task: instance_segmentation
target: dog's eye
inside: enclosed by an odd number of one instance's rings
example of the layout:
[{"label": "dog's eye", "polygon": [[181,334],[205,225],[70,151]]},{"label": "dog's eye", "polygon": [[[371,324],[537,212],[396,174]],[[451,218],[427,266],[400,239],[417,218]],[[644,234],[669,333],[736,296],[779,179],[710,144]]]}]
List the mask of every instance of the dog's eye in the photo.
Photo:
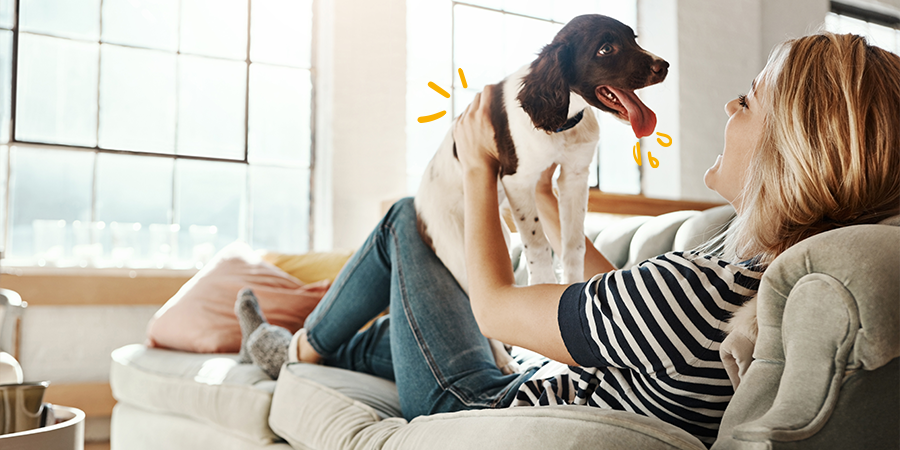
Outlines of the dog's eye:
[{"label": "dog's eye", "polygon": [[607,43],[602,46],[597,52],[597,56],[605,56],[612,53],[614,48],[613,47],[613,46]]}]

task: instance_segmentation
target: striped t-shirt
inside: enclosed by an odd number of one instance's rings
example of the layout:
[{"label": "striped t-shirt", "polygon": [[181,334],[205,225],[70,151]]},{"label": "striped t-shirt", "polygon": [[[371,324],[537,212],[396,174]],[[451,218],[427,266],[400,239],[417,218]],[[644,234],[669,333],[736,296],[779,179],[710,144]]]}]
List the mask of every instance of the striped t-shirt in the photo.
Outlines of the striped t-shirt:
[{"label": "striped t-shirt", "polygon": [[733,393],[732,385],[719,356],[719,347],[725,336],[722,328],[733,312],[756,293],[763,272],[745,262],[737,265],[698,252],[670,252],[642,262],[631,268],[598,275],[588,281],[570,286],[561,297],[558,312],[562,337],[571,356],[581,366],[568,366],[552,361],[546,362],[519,390],[514,406],[574,404],[628,411],[657,418],[684,429],[708,445],[714,442],[723,413]]}]

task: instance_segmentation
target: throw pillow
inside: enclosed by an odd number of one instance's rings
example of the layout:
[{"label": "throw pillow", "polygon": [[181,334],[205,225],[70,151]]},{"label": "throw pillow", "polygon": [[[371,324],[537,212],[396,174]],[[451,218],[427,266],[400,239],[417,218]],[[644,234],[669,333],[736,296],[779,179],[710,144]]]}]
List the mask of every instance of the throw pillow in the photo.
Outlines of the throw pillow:
[{"label": "throw pillow", "polygon": [[285,328],[294,333],[301,328],[307,316],[322,298],[330,285],[329,279],[307,285],[264,260],[245,243],[235,242],[225,247],[201,270],[184,285],[153,317],[148,325],[148,346],[201,353],[236,353],[240,350],[241,333],[239,324],[234,312],[234,305],[238,292],[245,287],[253,289],[263,312],[269,322]]},{"label": "throw pillow", "polygon": [[333,281],[354,252],[346,249],[327,252],[313,252],[296,255],[270,252],[262,256],[264,260],[278,267],[303,282],[312,283],[327,279]]}]

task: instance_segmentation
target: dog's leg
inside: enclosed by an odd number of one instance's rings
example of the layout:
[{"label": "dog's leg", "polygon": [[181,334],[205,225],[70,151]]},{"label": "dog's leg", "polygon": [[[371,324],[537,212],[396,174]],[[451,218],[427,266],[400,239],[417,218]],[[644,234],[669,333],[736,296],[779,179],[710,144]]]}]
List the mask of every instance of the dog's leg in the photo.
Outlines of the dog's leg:
[{"label": "dog's leg", "polygon": [[528,264],[529,284],[558,283],[553,268],[551,247],[545,235],[537,213],[537,208],[535,202],[535,189],[537,178],[521,176],[517,175],[504,177],[502,180],[507,197],[509,201],[515,223],[524,246],[524,253]]},{"label": "dog's leg", "polygon": [[488,339],[497,367],[500,368],[501,372],[506,375],[521,372],[521,368],[517,361],[510,355],[504,343],[495,339]]},{"label": "dog's leg", "polygon": [[576,166],[568,165],[562,167],[558,181],[559,193],[559,204],[561,235],[561,257],[563,269],[563,284],[569,284],[584,281],[584,259],[585,251],[584,224],[587,209],[588,189],[588,172],[585,166]]}]

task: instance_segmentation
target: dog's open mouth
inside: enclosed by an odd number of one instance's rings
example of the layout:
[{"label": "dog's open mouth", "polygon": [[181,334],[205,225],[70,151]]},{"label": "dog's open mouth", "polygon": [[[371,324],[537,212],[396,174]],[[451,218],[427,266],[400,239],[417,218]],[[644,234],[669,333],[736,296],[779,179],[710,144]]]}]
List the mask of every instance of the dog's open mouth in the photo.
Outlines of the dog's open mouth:
[{"label": "dog's open mouth", "polygon": [[604,85],[596,87],[595,94],[598,100],[608,107],[616,111],[619,117],[629,122],[637,138],[651,135],[656,126],[657,119],[654,112],[647,107],[637,96],[633,90],[625,90],[616,88],[611,86]]}]

